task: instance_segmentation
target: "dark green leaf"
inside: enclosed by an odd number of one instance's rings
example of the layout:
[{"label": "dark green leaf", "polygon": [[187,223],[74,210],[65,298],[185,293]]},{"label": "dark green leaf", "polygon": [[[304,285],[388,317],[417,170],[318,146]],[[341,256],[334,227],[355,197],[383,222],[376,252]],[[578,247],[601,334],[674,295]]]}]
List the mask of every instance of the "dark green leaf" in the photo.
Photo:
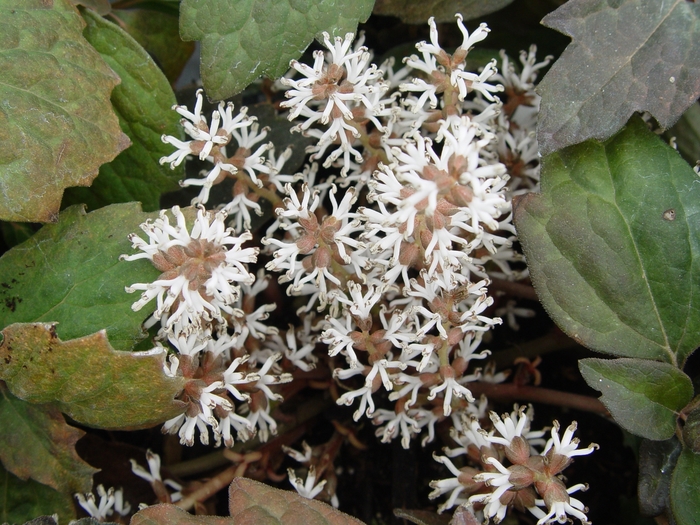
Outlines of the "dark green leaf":
[{"label": "dark green leaf", "polygon": [[170,109],[176,101],[168,80],[143,48],[130,36],[116,25],[98,16],[90,10],[85,10],[83,14],[87,24],[84,34],[86,39],[98,50],[108,64],[123,80],[114,90],[111,99],[119,118],[122,129],[132,141],[132,145],[111,162],[102,166],[99,175],[90,188],[74,188],[67,191],[63,204],[86,203],[89,209],[94,209],[117,202],[141,201],[145,211],[158,210],[161,193],[178,189],[177,181],[184,176],[184,165],[172,170],[167,166],[161,166],[158,159],[173,152],[173,146],[162,143],[161,136],[165,134],[181,138],[182,132],[179,123],[179,115]]},{"label": "dark green leaf", "polygon": [[0,218],[6,220],[44,222],[56,221],[64,189],[70,186],[89,185],[97,175],[99,166],[111,160],[130,143],[122,132],[109,100],[112,90],[120,80],[82,35],[84,24],[75,7],[66,0],[47,2],[39,0],[0,0],[0,70],[2,74],[0,85],[0,186]]},{"label": "dark green leaf", "polygon": [[641,119],[633,119],[617,136],[602,144],[592,140],[543,158],[542,194],[529,194],[516,205],[515,220],[535,288],[549,314],[568,335],[594,350],[620,356],[662,360],[681,368],[688,355],[700,345],[700,187],[694,172],[676,152],[647,129]]},{"label": "dark green leaf", "polygon": [[2,233],[3,240],[9,249],[28,240],[37,230],[37,225],[23,222],[12,222],[0,221],[0,229]]},{"label": "dark green leaf", "polygon": [[287,147],[292,147],[292,156],[288,159],[283,168],[284,173],[292,174],[300,171],[306,156],[306,147],[312,144],[316,140],[300,133],[290,131],[296,124],[283,117],[279,117],[271,104],[258,104],[249,108],[249,115],[257,117],[260,127],[269,127],[270,131],[266,139],[275,145],[275,152],[276,156],[281,155]]},{"label": "dark green leaf", "polygon": [[130,306],[139,298],[125,292],[124,287],[139,282],[148,282],[160,274],[149,261],[119,261],[119,255],[131,252],[131,245],[126,236],[139,231],[139,224],[157,215],[143,213],[137,203],[111,205],[86,215],[79,205],[63,211],[57,224],[45,226],[26,242],[5,253],[0,260],[0,328],[12,323],[41,322],[59,322],[58,335],[65,340],[92,334],[106,328],[112,345],[119,350],[129,350],[146,335],[140,324],[156,308],[151,303],[135,313]]},{"label": "dark green leaf", "polygon": [[700,102],[692,105],[683,115],[677,123],[663,135],[669,139],[675,138],[679,153],[692,165],[700,160]]},{"label": "dark green leaf", "polygon": [[643,440],[639,448],[639,468],[638,495],[640,511],[646,516],[658,516],[665,512],[669,505],[669,497],[672,474],[682,449],[680,442],[674,436],[671,440],[658,441]]},{"label": "dark green leaf", "polygon": [[683,410],[685,418],[682,435],[684,446],[696,453],[700,453],[700,396],[696,396]]},{"label": "dark green leaf", "polygon": [[75,449],[75,443],[84,435],[83,431],[67,425],[62,414],[53,408],[32,405],[13,396],[0,381],[0,460],[5,468],[22,480],[33,479],[70,496],[77,492],[89,492],[92,486],[92,477],[98,470],[91,467],[79,457]]},{"label": "dark green leaf", "polygon": [[259,76],[279,77],[288,70],[290,60],[298,58],[315,37],[319,36],[322,31],[341,37],[356,30],[357,23],[365,21],[371,13],[374,0],[242,0],[236,3],[225,0],[183,0],[180,13],[180,30],[183,40],[201,40],[201,76],[208,96],[215,101],[228,98],[239,92]]},{"label": "dark green leaf", "polygon": [[59,492],[34,480],[23,481],[6,470],[0,464],[0,519],[0,523],[21,524],[42,515],[51,515],[55,513],[59,514],[59,522],[64,524],[75,518],[75,511],[71,496]]},{"label": "dark green leaf", "polygon": [[235,478],[229,488],[229,511],[235,525],[255,525],[264,523],[268,525],[362,525],[361,521],[339,511],[327,504],[317,500],[310,500],[302,497],[294,491],[280,490],[247,478]]},{"label": "dark green leaf", "polygon": [[700,494],[700,455],[694,453],[690,450],[686,449],[681,454],[676,465],[673,475],[670,494],[671,498],[671,507],[674,519],[677,525],[697,525],[700,514],[700,499],[697,494]]},{"label": "dark green leaf", "polygon": [[604,2],[597,0],[571,0],[543,19],[542,24],[572,37],[573,41],[536,88],[542,99],[538,128],[539,151],[544,155],[591,138],[605,140],[619,130],[635,111],[649,111],[663,127],[670,127],[700,95],[700,5],[686,0],[620,0]]},{"label": "dark green leaf", "polygon": [[449,2],[442,0],[417,1],[413,0],[377,0],[373,10],[373,14],[395,16],[410,24],[422,24],[427,23],[429,17],[434,17],[437,22],[453,22],[456,13],[460,13],[466,20],[476,19],[501,9],[510,4],[514,0],[460,0]]},{"label": "dark green leaf", "polygon": [[590,358],[579,361],[579,368],[588,385],[602,393],[601,400],[617,422],[631,433],[653,440],[663,440],[671,438],[675,432],[677,415],[692,398],[693,388],[690,378],[677,368],[670,364],[647,360],[624,358],[611,360]]},{"label": "dark green leaf", "polygon": [[81,5],[94,11],[101,16],[108,15],[111,11],[111,5],[109,0],[71,0],[72,5]]},{"label": "dark green leaf", "polygon": [[176,9],[175,15],[156,11],[143,9],[118,10],[113,13],[124,25],[124,29],[152,55],[162,69],[169,81],[173,83],[178,79],[185,65],[194,51],[195,46],[194,42],[184,42],[179,36],[179,22]]},{"label": "dark green leaf", "polygon": [[161,423],[183,412],[183,403],[173,400],[184,386],[184,378],[168,378],[163,371],[163,353],[159,351],[145,352],[119,352],[111,347],[104,331],[77,339],[62,341],[57,337],[54,325],[38,323],[9,325],[2,332],[4,339],[0,347],[0,377],[15,396],[31,403],[50,403],[76,421],[89,426],[112,429],[146,428]]}]

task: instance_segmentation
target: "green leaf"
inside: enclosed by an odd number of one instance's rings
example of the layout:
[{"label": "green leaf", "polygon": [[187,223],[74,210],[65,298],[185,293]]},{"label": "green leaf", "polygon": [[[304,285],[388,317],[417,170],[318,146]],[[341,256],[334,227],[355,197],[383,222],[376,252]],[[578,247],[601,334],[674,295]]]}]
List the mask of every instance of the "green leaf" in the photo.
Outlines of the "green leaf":
[{"label": "green leaf", "polygon": [[579,368],[588,385],[602,393],[601,400],[618,424],[631,433],[653,440],[667,440],[675,434],[677,415],[692,398],[693,394],[692,382],[688,376],[677,368],[670,364],[646,360],[625,358],[611,360],[590,358],[579,361]]},{"label": "green leaf", "polygon": [[59,523],[66,523],[75,518],[75,511],[71,496],[59,492],[34,480],[23,481],[6,470],[0,465],[0,519],[0,523],[22,524],[39,516],[57,513],[59,517]]},{"label": "green leaf", "polygon": [[571,0],[541,20],[544,25],[572,37],[573,41],[539,84],[537,91],[542,97],[537,136],[541,153],[545,155],[562,148],[592,138],[605,140],[619,130],[635,111],[649,111],[663,127],[670,127],[700,95],[700,5],[686,0],[620,0],[604,2],[597,0]]},{"label": "green leaf", "polygon": [[139,298],[125,292],[124,287],[139,282],[154,280],[160,274],[148,260],[120,261],[119,255],[132,252],[127,236],[138,231],[140,223],[157,215],[143,213],[137,203],[111,205],[88,214],[79,206],[62,211],[58,224],[45,226],[26,242],[5,253],[0,260],[0,328],[12,323],[41,322],[58,322],[57,332],[65,340],[92,334],[106,328],[112,345],[119,350],[129,350],[146,335],[142,327],[142,321],[154,311],[155,305],[149,304],[136,313],[130,307]]},{"label": "green leaf", "polygon": [[33,479],[70,496],[77,492],[89,492],[92,486],[92,476],[99,470],[93,468],[79,457],[75,449],[75,443],[84,435],[83,431],[67,425],[62,414],[53,408],[32,405],[13,396],[0,381],[0,460],[5,468],[22,480]]},{"label": "green leaf", "polygon": [[265,523],[267,525],[362,525],[361,521],[337,510],[327,504],[317,500],[310,500],[302,497],[294,491],[280,490],[247,478],[235,478],[229,488],[229,511],[235,525],[253,525]]},{"label": "green leaf", "polygon": [[619,356],[662,360],[681,368],[688,355],[700,345],[700,185],[694,172],[673,149],[649,131],[640,119],[634,119],[615,137],[604,143],[590,141],[543,158],[542,193],[528,195],[516,204],[515,222],[534,285],[545,308],[562,330],[582,344],[594,350]]},{"label": "green leaf", "polygon": [[690,450],[686,449],[681,453],[672,477],[670,494],[671,498],[671,507],[674,519],[677,525],[697,525],[700,514],[700,498],[697,497],[700,492],[700,455],[694,453]]},{"label": "green leaf", "polygon": [[299,58],[309,44],[324,31],[336,36],[343,36],[347,33],[356,31],[357,23],[365,21],[371,13],[374,0],[242,0],[236,3],[225,0],[182,0],[180,15],[180,32],[183,40],[201,40],[201,75],[208,96],[215,101],[234,96],[259,76],[280,77],[288,70],[290,60]]},{"label": "green leaf", "polygon": [[451,2],[440,0],[417,1],[413,0],[377,0],[374,6],[373,13],[379,15],[396,16],[406,23],[413,24],[425,24],[431,16],[435,18],[436,22],[453,22],[456,13],[460,13],[466,21],[476,19],[499,10],[510,4],[514,0],[459,0]]},{"label": "green leaf", "polygon": [[179,36],[179,21],[176,10],[176,15],[151,10],[141,9],[120,10],[113,11],[113,15],[119,19],[123,25],[122,27],[153,56],[171,83],[175,82],[179,77],[185,65],[194,51],[195,46],[194,42],[184,42]]},{"label": "green leaf", "polygon": [[102,166],[99,175],[90,188],[74,188],[67,191],[63,204],[86,203],[89,209],[95,209],[116,202],[142,201],[145,211],[158,210],[161,193],[179,188],[177,181],[184,177],[184,164],[172,171],[169,166],[161,166],[158,159],[173,152],[173,146],[162,143],[161,136],[165,134],[181,138],[182,132],[179,122],[179,115],[170,109],[177,102],[167,79],[145,50],[125,31],[89,10],[84,10],[83,15],[87,23],[84,36],[100,53],[104,59],[123,81],[114,89],[111,99],[122,129],[131,139],[132,145],[111,162]]},{"label": "green leaf", "polygon": [[111,429],[146,428],[163,422],[183,412],[184,404],[173,399],[183,388],[185,379],[167,377],[163,371],[163,351],[139,352],[120,352],[112,348],[104,331],[77,339],[62,342],[55,333],[55,325],[39,323],[12,324],[2,331],[4,339],[0,347],[0,376],[14,395],[30,403],[50,403],[76,421],[89,426]]},{"label": "green leaf", "polygon": [[99,166],[111,160],[129,145],[128,137],[122,133],[110,102],[110,93],[120,80],[82,35],[84,23],[77,11],[67,0],[48,2],[37,0],[0,0],[0,69],[2,76],[0,89],[0,220],[47,222],[56,220],[64,188],[71,186],[88,186],[97,175]]}]

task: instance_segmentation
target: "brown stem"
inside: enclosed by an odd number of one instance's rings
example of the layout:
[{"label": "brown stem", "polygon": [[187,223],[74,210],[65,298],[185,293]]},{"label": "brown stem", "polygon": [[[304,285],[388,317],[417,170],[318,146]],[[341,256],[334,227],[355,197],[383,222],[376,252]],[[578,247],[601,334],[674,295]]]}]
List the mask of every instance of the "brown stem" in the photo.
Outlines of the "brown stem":
[{"label": "brown stem", "polygon": [[580,349],[584,348],[558,329],[554,329],[550,334],[504,350],[494,352],[491,359],[496,362],[497,368],[501,368],[511,366],[516,358],[523,357],[530,359],[560,350],[568,350],[576,348]]},{"label": "brown stem", "polygon": [[609,412],[597,398],[577,394],[530,386],[519,386],[513,383],[503,384],[498,384],[479,382],[469,383],[468,388],[476,398],[484,393],[489,399],[501,401],[524,400],[571,408],[609,416]]},{"label": "brown stem", "polygon": [[490,290],[503,291],[510,295],[521,298],[530,300],[539,301],[539,299],[534,289],[531,285],[500,279],[492,278],[489,287]]},{"label": "brown stem", "polygon": [[203,502],[216,493],[229,485],[236,476],[239,465],[235,464],[210,479],[196,490],[179,501],[175,505],[180,508],[187,510],[191,509],[197,502]]},{"label": "brown stem", "polygon": [[[299,406],[290,423],[281,422],[278,427],[279,439],[296,428],[300,427],[332,405],[333,400],[326,396],[316,396]],[[168,471],[175,476],[184,477],[200,474],[212,470],[228,463],[223,450],[219,450],[210,454],[191,460],[168,466]],[[250,450],[260,445],[257,440],[253,439],[246,442],[239,442],[233,447],[234,451],[242,453]]]}]

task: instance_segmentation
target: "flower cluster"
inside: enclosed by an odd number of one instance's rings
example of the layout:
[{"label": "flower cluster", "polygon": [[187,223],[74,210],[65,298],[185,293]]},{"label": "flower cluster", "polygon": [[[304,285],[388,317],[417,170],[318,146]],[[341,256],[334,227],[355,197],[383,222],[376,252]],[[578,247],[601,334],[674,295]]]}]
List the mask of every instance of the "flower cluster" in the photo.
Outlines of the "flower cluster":
[{"label": "flower cluster", "polygon": [[[490,352],[479,348],[485,333],[501,322],[489,290],[492,278],[516,280],[528,275],[514,244],[511,198],[538,187],[539,163],[534,132],[540,101],[534,91],[538,71],[550,61],[537,62],[534,47],[521,55],[519,67],[503,52],[500,73],[495,60],[476,72],[468,68],[468,52],[490,32],[484,23],[470,33],[457,15],[463,41],[452,54],[441,48],[436,23],[429,20],[430,42],[421,42],[398,70],[393,59],[375,66],[362,38],[322,36],[326,51],[315,51],[312,66],[292,60],[290,73],[277,83],[286,98],[279,103],[298,132],[316,140],[307,150],[310,162],[296,175],[281,174],[290,150],[276,156],[265,129],[243,108],[235,115],[233,105],[220,103],[208,120],[202,115],[203,97],[200,91],[193,111],[176,105],[189,141],[163,136],[177,150],[160,161],[176,165],[192,154],[211,165],[199,178],[185,179],[182,186],[202,186],[193,211],[175,209],[142,226],[149,240],[131,236],[136,253],[125,259],[149,259],[162,275],[152,283],[136,283],[126,290],[143,292],[133,309],[156,303],[149,325],[160,323],[157,343],[170,349],[165,372],[188,379],[180,397],[187,405],[186,412],[164,424],[163,431],[178,434],[182,443],[192,445],[196,429],[202,442],[231,445],[256,433],[264,441],[278,429],[273,410],[282,397],[279,385],[309,373],[319,363],[331,370],[336,403],[355,407],[353,419],[370,418],[382,442],[399,439],[406,449],[419,435],[423,444],[434,440],[436,423],[451,421],[455,439],[463,445],[447,455],[467,454],[473,465],[457,469],[448,457],[437,457],[456,477],[435,482],[432,497],[450,492],[443,510],[460,504],[499,522],[509,507],[528,509],[543,523],[572,516],[586,522],[582,503],[569,495],[582,487],[565,488],[560,475],[572,457],[594,449],[577,450],[571,426],[560,440],[556,423],[548,443],[529,429],[529,417],[522,409],[500,419],[492,413],[493,431],[481,427],[489,400],[473,396],[472,384],[505,380],[507,374],[485,365]],[[287,452],[306,467],[305,481],[290,469],[289,479],[300,494],[337,503],[332,457],[351,434],[346,431],[323,446]],[[277,305],[258,300],[272,284],[262,268],[256,277],[249,270],[259,256],[268,258],[264,269],[279,273],[278,281],[297,307],[296,316],[288,311],[286,332],[265,322]],[[261,216],[265,200],[275,211],[260,242],[264,251],[248,246],[253,235],[233,233],[251,226],[251,211]],[[234,181],[232,198],[215,212],[204,211],[216,185],[228,177]],[[514,327],[516,315],[531,315],[510,301],[502,310]]]},{"label": "flower cluster", "polygon": [[163,432],[178,434],[183,444],[192,445],[198,429],[201,443],[208,444],[210,426],[217,445],[233,446],[235,434],[244,441],[258,432],[263,441],[276,430],[276,423],[271,414],[271,403],[282,399],[270,386],[291,381],[291,375],[281,371],[277,363],[284,354],[260,349],[248,350],[255,345],[248,340],[261,340],[278,334],[277,330],[261,323],[275,305],[266,305],[256,310],[243,297],[252,297],[266,287],[266,280],[255,283],[255,276],[248,272],[247,265],[257,261],[258,249],[242,247],[252,236],[247,232],[239,236],[225,226],[226,212],[220,211],[214,215],[199,207],[189,229],[184,212],[175,206],[171,211],[175,224],[165,211],[154,221],[141,224],[149,242],[134,234],[129,238],[140,252],[122,257],[126,260],[149,259],[162,275],[152,283],[138,283],[126,288],[128,292],[143,290],[142,296],[132,307],[139,310],[156,298],[157,306],[147,325],[159,323],[158,344],[167,344],[171,351],[165,366],[166,374],[189,379],[179,399],[187,403],[187,411],[164,424]]},{"label": "flower cluster", "polygon": [[[538,525],[555,522],[564,523],[570,520],[569,516],[579,519],[583,524],[588,524],[584,503],[569,495],[588,488],[580,483],[567,489],[560,473],[571,463],[573,457],[589,454],[599,447],[594,443],[583,449],[578,449],[579,439],[572,437],[577,427],[574,421],[560,438],[559,425],[555,420],[551,433],[551,438],[545,443],[543,438],[545,431],[530,431],[531,416],[523,407],[500,417],[493,412],[489,413],[494,429],[488,432],[482,428],[477,418],[463,418],[461,425],[453,430],[452,437],[460,446],[454,449],[445,449],[446,456],[435,456],[436,460],[447,467],[454,477],[432,482],[431,500],[449,492],[448,500],[439,507],[440,512],[458,505],[467,506],[497,523],[503,520],[509,507],[527,510],[538,518]],[[468,465],[457,469],[451,459],[463,455],[478,468]]]}]

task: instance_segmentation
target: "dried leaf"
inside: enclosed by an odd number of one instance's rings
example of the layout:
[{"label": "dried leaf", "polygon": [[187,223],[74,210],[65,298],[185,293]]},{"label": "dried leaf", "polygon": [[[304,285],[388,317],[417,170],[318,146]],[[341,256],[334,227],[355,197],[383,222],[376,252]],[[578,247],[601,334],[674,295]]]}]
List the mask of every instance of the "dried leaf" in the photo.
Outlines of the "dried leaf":
[{"label": "dried leaf", "polygon": [[571,0],[543,19],[542,24],[572,37],[573,41],[543,79],[537,89],[542,98],[538,127],[538,139],[541,153],[545,155],[562,148],[592,138],[606,140],[619,130],[635,111],[649,111],[663,127],[670,127],[700,95],[700,5],[686,0],[619,0],[604,2],[597,0]]},{"label": "dried leaf", "polygon": [[280,490],[247,478],[235,478],[229,488],[229,509],[234,525],[257,525],[263,523],[267,525],[362,525],[362,522],[320,501],[307,499],[292,491]]}]

